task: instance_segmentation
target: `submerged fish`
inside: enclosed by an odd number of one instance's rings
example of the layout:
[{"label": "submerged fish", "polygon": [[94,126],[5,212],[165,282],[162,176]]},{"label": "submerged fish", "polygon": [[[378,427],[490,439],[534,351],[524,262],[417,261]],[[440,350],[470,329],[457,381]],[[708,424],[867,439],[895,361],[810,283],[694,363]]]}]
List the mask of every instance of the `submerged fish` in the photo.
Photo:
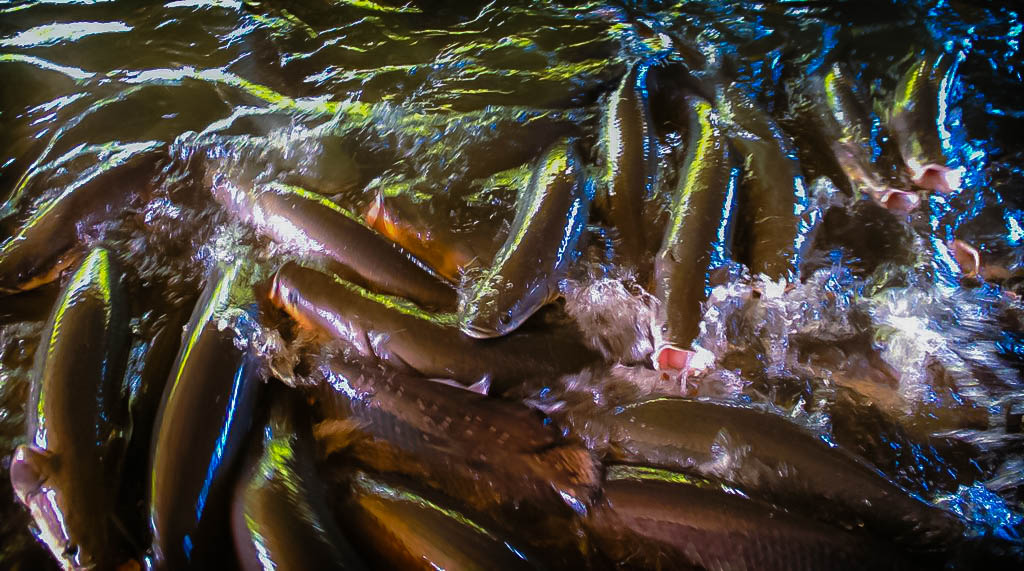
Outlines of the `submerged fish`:
[{"label": "submerged fish", "polygon": [[149,521],[152,534],[152,566],[157,569],[205,568],[215,565],[224,556],[231,485],[230,476],[235,472],[235,461],[248,433],[260,384],[258,359],[249,348],[241,348],[236,337],[246,338],[257,325],[249,309],[252,299],[245,265],[220,268],[212,275],[185,331],[183,341],[166,387],[154,429],[150,469]]},{"label": "submerged fish", "polygon": [[788,506],[805,507],[817,517],[854,527],[865,525],[878,532],[936,543],[956,539],[962,535],[963,526],[954,516],[919,499],[890,481],[876,470],[837,448],[832,448],[782,417],[756,410],[727,404],[674,398],[657,398],[628,406],[611,416],[590,420],[586,430],[609,439],[611,460],[726,476],[729,481]]},{"label": "submerged fish", "polygon": [[83,254],[79,232],[91,229],[100,223],[119,216],[139,193],[147,191],[160,160],[165,156],[159,145],[153,144],[144,152],[137,153],[108,169],[102,169],[66,188],[63,193],[43,203],[21,226],[13,235],[0,244],[0,294],[28,290],[55,281],[62,272],[76,263]]},{"label": "submerged fish", "polygon": [[743,244],[739,248],[744,262],[754,274],[763,274],[772,280],[793,280],[798,278],[806,230],[802,215],[808,205],[799,163],[788,139],[771,118],[746,96],[738,86],[730,85],[720,89],[718,96],[718,112],[728,126],[725,130],[730,141],[744,158],[744,175],[738,200],[739,214],[745,228]]},{"label": "submerged fish", "polygon": [[407,474],[457,497],[478,511],[493,511],[498,504],[518,506],[526,500],[547,507],[565,500],[575,509],[588,504],[598,485],[599,471],[595,461],[581,443],[564,437],[545,415],[518,402],[485,396],[459,387],[363,365],[353,365],[337,359],[320,368],[328,387],[320,398],[325,420],[318,428],[318,436],[330,440],[347,434],[330,435],[338,421],[355,422],[357,433],[371,437],[376,442],[355,448],[355,457],[375,471]]},{"label": "submerged fish", "polygon": [[580,237],[586,224],[591,196],[583,181],[582,164],[574,142],[565,138],[551,147],[540,160],[528,185],[517,199],[517,212],[508,236],[490,268],[472,284],[470,292],[460,306],[460,330],[467,335],[478,338],[489,338],[505,335],[517,328],[541,307],[559,295],[558,284],[575,256]]},{"label": "submerged fish", "polygon": [[725,262],[725,251],[733,205],[734,179],[730,148],[719,123],[719,117],[710,104],[692,96],[687,101],[690,111],[690,136],[680,184],[672,203],[670,218],[661,247],[655,259],[655,293],[660,301],[659,334],[660,346],[656,348],[655,363],[659,368],[685,369],[691,355],[688,348],[696,337],[701,317],[701,304],[706,300],[710,269]]},{"label": "submerged fish", "polygon": [[448,280],[458,282],[468,269],[489,266],[503,243],[514,213],[511,207],[506,208],[502,200],[481,202],[475,201],[461,193],[452,191],[423,196],[413,189],[401,193],[379,192],[366,211],[365,218],[367,224],[423,261]]},{"label": "submerged fish", "polygon": [[430,314],[401,299],[371,293],[353,284],[289,262],[275,273],[270,293],[271,303],[283,309],[303,327],[324,331],[353,345],[364,355],[373,356],[394,366],[429,377],[451,379],[466,385],[486,380],[500,394],[527,381],[549,379],[578,370],[599,360],[599,356],[580,341],[578,332],[564,326],[525,327],[510,335],[495,339],[477,340],[460,333],[453,314]]},{"label": "submerged fish", "polygon": [[354,273],[356,279],[376,291],[405,297],[430,308],[452,310],[458,302],[455,289],[426,270],[393,244],[360,222],[357,217],[323,197],[294,186],[273,183],[253,188],[240,187],[224,175],[214,175],[212,186],[214,195],[241,218],[276,240],[313,255],[322,256],[341,265],[347,274]]},{"label": "submerged fish", "polygon": [[710,570],[755,569],[761,570],[874,569],[912,568],[891,548],[884,544],[803,518],[747,498],[738,490],[681,474],[648,468],[618,466],[610,468],[603,486],[605,503],[588,518],[586,526],[597,547],[614,560],[644,569],[706,569]]},{"label": "submerged fish", "polygon": [[95,249],[84,259],[58,300],[39,347],[28,406],[27,431],[28,444],[19,446],[11,460],[10,477],[17,498],[28,507],[38,529],[38,537],[65,569],[112,568],[127,559],[122,551],[123,541],[114,530],[116,500],[128,426],[127,403],[120,388],[128,353],[129,332],[126,302],[119,272],[107,250]]},{"label": "submerged fish", "polygon": [[365,566],[339,528],[328,509],[325,488],[316,472],[313,436],[306,410],[298,406],[297,397],[279,389],[272,396],[268,418],[261,430],[256,430],[250,446],[249,456],[235,488],[232,512],[232,526],[235,546],[242,568],[247,570],[302,569],[330,570],[361,569]]},{"label": "submerged fish", "polygon": [[813,78],[811,101],[815,116],[815,123],[819,125],[824,142],[830,146],[840,167],[854,190],[868,194],[881,205],[898,212],[908,212],[919,206],[920,198],[914,193],[892,188],[883,181],[876,169],[872,147],[874,134],[870,112],[862,98],[862,94],[854,76],[843,64],[835,63],[822,74]]},{"label": "submerged fish", "polygon": [[635,268],[646,266],[648,254],[642,213],[644,201],[652,195],[657,171],[657,146],[652,123],[647,84],[650,62],[637,62],[630,67],[609,101],[603,122],[603,134],[605,181],[608,186],[606,196],[601,197],[597,205],[609,223],[618,230],[619,241],[618,248],[623,262]]},{"label": "submerged fish", "polygon": [[366,549],[367,560],[379,561],[381,569],[450,569],[492,571],[496,569],[534,569],[540,565],[521,544],[505,535],[489,522],[460,510],[449,500],[410,489],[397,481],[359,472],[352,479],[351,496],[339,511],[346,528],[361,540],[358,544]]},{"label": "submerged fish", "polygon": [[943,53],[926,57],[910,66],[901,79],[894,93],[889,119],[889,127],[898,143],[900,153],[914,183],[928,189],[947,193],[960,189],[963,169],[950,167],[943,145],[949,138],[946,121],[950,95],[956,82],[959,63],[959,57]]}]

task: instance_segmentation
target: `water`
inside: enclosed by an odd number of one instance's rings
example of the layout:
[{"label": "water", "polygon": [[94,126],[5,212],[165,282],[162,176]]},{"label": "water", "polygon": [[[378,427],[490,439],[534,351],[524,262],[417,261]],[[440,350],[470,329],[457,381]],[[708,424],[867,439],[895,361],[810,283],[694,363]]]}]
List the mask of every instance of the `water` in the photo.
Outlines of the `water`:
[{"label": "water", "polygon": [[[864,457],[905,487],[974,521],[971,533],[1020,542],[1024,438],[1012,414],[1024,407],[1022,326],[1024,283],[1024,146],[1017,135],[1024,126],[1020,11],[979,2],[651,2],[615,3],[270,1],[71,2],[0,2],[0,193],[4,239],[47,202],[156,148],[166,153],[141,200],[75,226],[80,241],[110,246],[144,294],[134,301],[135,315],[166,312],[194,297],[204,274],[216,261],[253,257],[266,275],[294,251],[266,242],[215,204],[207,186],[208,174],[219,171],[247,181],[297,184],[363,213],[378,194],[407,192],[454,220],[466,237],[481,223],[503,232],[515,207],[502,187],[523,179],[521,167],[561,135],[576,135],[597,185],[601,105],[631,61],[657,59],[651,108],[659,143],[659,176],[648,218],[654,236],[677,181],[683,133],[673,71],[685,65],[699,77],[725,73],[793,135],[812,202],[808,217],[819,221],[801,283],[792,288],[757,280],[737,266],[712,293],[697,342],[703,373],[684,382],[650,370],[650,325],[658,305],[627,273],[609,263],[607,244],[594,237],[563,286],[569,312],[578,318],[590,343],[622,365],[523,390],[527,401],[548,411],[600,413],[646,393],[682,393],[736,399],[775,411]],[[892,215],[868,201],[854,202],[825,179],[788,106],[789,96],[809,75],[838,60],[850,66],[872,95],[877,128],[901,72],[927,50],[956,54],[963,60],[945,126],[953,165],[965,168],[965,189],[948,197],[934,195],[908,219]],[[22,430],[27,368],[56,287],[1,300],[0,445],[4,469]],[[28,536],[25,517],[2,485],[1,567],[39,568],[47,558]],[[955,238],[977,248],[991,279],[962,279],[949,246]],[[295,360],[287,341],[270,334],[259,343],[274,371],[285,372]],[[886,175],[899,179],[898,154],[882,130],[874,150]]]}]

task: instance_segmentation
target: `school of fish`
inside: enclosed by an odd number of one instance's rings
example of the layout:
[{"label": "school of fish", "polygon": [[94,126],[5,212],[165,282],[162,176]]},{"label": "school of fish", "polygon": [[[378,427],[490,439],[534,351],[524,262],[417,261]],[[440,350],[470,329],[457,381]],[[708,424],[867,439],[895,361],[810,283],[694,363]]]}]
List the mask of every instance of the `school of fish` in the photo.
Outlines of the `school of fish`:
[{"label": "school of fish", "polygon": [[[842,313],[846,335],[828,328],[838,298],[894,295],[917,283],[985,292],[1013,336],[1024,330],[1019,288],[1024,269],[967,237],[947,241],[933,212],[979,181],[951,149],[950,122],[966,52],[950,44],[909,51],[889,83],[865,74],[863,44],[825,37],[764,56],[757,37],[710,42],[700,21],[800,18],[772,3],[741,15],[694,7],[657,10],[640,2],[531,15],[529,6],[471,3],[450,12],[439,3],[338,2],[348,20],[271,3],[171,3],[164,9],[217,10],[275,23],[286,44],[437,13],[409,44],[428,52],[434,44],[489,64],[452,80],[448,90],[405,104],[387,91],[384,67],[366,76],[354,96],[301,96],[284,82],[246,74],[267,52],[251,45],[225,67],[184,66],[118,77],[74,79],[81,90],[113,82],[128,87],[61,125],[49,144],[3,140],[22,151],[1,173],[0,340],[22,348],[0,350],[0,418],[19,422],[3,461],[16,513],[0,534],[0,567],[139,570],[230,569],[998,569],[1024,564],[1019,478],[999,489],[1005,523],[984,528],[950,494],[972,483],[1014,477],[1024,401],[1020,380],[976,366],[969,387],[938,357],[916,370],[901,369],[889,354],[905,344],[898,299],[878,310]],[[208,90],[234,102],[226,118],[168,136],[149,133],[125,103],[135,88]],[[92,72],[31,60],[49,56],[21,32],[0,40],[0,72],[18,64],[68,77]],[[517,51],[522,43],[587,62],[614,48],[607,66],[561,77]],[[786,347],[775,347],[774,304],[812,295],[801,318],[780,325]],[[60,138],[98,117],[119,132],[70,147]],[[787,58],[798,72],[762,84],[763,63]],[[398,56],[377,55],[388,72],[415,81]],[[845,254],[861,286],[838,283]],[[1000,435],[1000,449],[962,436],[970,432]],[[505,56],[525,69],[491,78]],[[474,43],[475,22],[501,39]],[[616,43],[575,22],[617,30]],[[922,378],[926,398],[905,388],[909,378]],[[166,123],[185,119],[155,102]],[[16,533],[30,533],[36,545],[15,546]],[[914,449],[914,462],[892,458]]]}]

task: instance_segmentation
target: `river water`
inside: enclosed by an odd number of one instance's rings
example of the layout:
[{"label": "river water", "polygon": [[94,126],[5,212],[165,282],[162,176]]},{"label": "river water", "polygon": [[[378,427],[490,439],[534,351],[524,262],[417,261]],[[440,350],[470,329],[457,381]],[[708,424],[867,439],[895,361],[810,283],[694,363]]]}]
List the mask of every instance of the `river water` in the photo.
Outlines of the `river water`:
[{"label": "river water", "polygon": [[[558,3],[538,2],[307,0],[302,2],[194,0],[147,2],[53,0],[0,3],[0,226],[5,240],[42,205],[157,148],[168,155],[155,175],[114,206],[65,220],[80,242],[110,246],[142,293],[133,302],[135,342],[143,345],[151,323],[188,305],[212,264],[247,255],[271,272],[285,251],[257,239],[215,204],[204,181],[213,169],[250,181],[296,183],[362,213],[379,193],[410,193],[432,208],[438,224],[501,236],[515,212],[515,190],[529,173],[520,168],[563,134],[577,136],[598,187],[601,110],[631,61],[656,60],[650,104],[660,150],[655,196],[670,197],[676,185],[685,133],[674,70],[722,74],[744,90],[794,138],[811,206],[806,216],[815,226],[800,282],[791,287],[757,280],[736,265],[711,295],[696,344],[704,372],[685,383],[650,369],[650,326],[657,302],[610,261],[594,240],[563,286],[568,312],[577,318],[590,342],[618,364],[543,387],[525,387],[519,397],[571,424],[648,393],[714,396],[772,410],[855,452],[910,490],[963,516],[973,536],[993,538],[993,550],[1020,543],[1024,496],[1024,445],[1019,416],[1024,407],[1024,306],[1024,112],[1021,14],[996,3],[863,1]],[[926,53],[945,52],[961,62],[944,124],[951,163],[965,172],[963,189],[950,195],[932,193],[907,217],[845,194],[818,164],[788,103],[805,80],[838,60],[852,69],[873,100],[877,127],[903,70]],[[42,327],[59,289],[54,285],[0,300],[0,453],[5,474],[12,448],[22,440],[28,373]],[[38,569],[50,561],[29,534],[27,517],[6,485],[0,487],[0,568]],[[986,279],[964,276],[950,245],[955,239],[974,246],[994,272]],[[896,172],[897,156],[883,129],[876,143],[880,162]],[[655,200],[646,222],[652,236],[661,236],[666,198]],[[271,362],[289,362],[289,347],[267,343]]]}]

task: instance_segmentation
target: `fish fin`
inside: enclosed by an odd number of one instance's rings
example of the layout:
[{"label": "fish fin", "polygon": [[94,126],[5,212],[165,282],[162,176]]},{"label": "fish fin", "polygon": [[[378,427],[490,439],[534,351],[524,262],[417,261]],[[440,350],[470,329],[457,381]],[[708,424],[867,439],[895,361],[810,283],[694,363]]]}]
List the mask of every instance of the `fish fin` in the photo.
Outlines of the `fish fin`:
[{"label": "fish fin", "polygon": [[32,496],[37,493],[53,471],[54,458],[52,453],[32,445],[20,445],[15,451],[11,459],[10,468],[10,477],[12,486],[17,496],[21,502],[27,505]]},{"label": "fish fin", "polygon": [[467,386],[451,379],[439,378],[429,378],[426,380],[433,382],[450,386],[487,396],[491,385],[491,379],[489,376],[485,376],[471,385]]}]

